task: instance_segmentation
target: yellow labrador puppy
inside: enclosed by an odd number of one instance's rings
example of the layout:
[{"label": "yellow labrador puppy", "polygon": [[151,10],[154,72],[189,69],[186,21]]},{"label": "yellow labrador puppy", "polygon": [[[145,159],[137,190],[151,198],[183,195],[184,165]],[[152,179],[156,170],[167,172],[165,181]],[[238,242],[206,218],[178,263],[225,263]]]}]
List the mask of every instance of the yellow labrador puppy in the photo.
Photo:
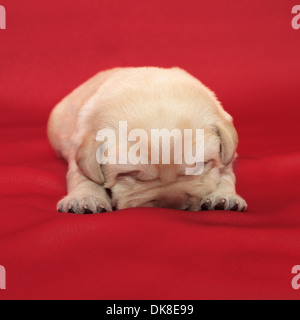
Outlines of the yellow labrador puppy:
[{"label": "yellow labrador puppy", "polygon": [[[133,207],[158,207],[192,211],[211,210],[219,210],[246,211],[247,203],[236,194],[235,181],[232,165],[236,155],[238,137],[230,115],[226,113],[214,94],[199,81],[179,68],[166,69],[146,67],[144,68],[122,68],[101,72],[78,88],[58,104],[51,114],[48,126],[48,135],[53,148],[70,164],[67,176],[68,195],[58,203],[58,211],[83,214],[90,213],[97,213]],[[202,133],[202,149],[201,157],[194,158],[194,163],[177,161],[188,151],[195,152],[199,142],[194,134],[190,134],[189,147],[179,146],[186,134],[193,132]],[[170,161],[163,161],[162,153],[168,145],[162,142],[165,135],[169,135],[171,147],[169,151]],[[159,140],[150,139],[158,135]]]}]

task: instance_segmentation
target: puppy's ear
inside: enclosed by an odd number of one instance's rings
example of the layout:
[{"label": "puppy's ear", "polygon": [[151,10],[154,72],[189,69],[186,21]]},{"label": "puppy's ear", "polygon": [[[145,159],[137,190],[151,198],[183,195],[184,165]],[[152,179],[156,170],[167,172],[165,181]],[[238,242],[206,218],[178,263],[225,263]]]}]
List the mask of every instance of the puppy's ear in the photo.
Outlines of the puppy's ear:
[{"label": "puppy's ear", "polygon": [[227,166],[227,165],[231,164],[235,157],[238,144],[238,135],[236,130],[232,122],[226,121],[217,126],[216,131],[219,136],[220,136],[221,148],[220,146],[221,157],[222,163]]},{"label": "puppy's ear", "polygon": [[76,162],[81,171],[91,180],[95,182],[100,185],[104,185],[105,179],[100,165],[97,161],[96,154],[97,148],[99,147],[99,143],[95,141],[92,140],[94,139],[85,139],[84,141],[78,149],[76,156]]}]

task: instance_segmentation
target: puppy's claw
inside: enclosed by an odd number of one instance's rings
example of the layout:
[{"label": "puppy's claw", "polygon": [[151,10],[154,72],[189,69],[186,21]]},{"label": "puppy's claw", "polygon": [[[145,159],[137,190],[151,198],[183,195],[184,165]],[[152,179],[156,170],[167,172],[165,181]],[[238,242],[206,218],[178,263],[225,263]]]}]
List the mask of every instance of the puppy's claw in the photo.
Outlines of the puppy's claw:
[{"label": "puppy's claw", "polygon": [[210,209],[211,205],[211,201],[209,200],[207,200],[202,204],[201,209],[203,211],[208,211]]}]

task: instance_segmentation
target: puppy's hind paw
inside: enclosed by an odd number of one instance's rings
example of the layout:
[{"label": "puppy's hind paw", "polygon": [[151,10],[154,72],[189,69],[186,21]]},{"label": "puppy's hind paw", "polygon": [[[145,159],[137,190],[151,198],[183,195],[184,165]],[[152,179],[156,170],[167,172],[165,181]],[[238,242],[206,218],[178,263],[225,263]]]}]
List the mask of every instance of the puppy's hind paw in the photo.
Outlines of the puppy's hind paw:
[{"label": "puppy's hind paw", "polygon": [[245,212],[247,208],[247,204],[245,200],[239,196],[237,195],[229,194],[229,195],[217,193],[212,193],[204,198],[201,203],[200,207],[200,211],[217,210],[231,211],[240,212]]}]

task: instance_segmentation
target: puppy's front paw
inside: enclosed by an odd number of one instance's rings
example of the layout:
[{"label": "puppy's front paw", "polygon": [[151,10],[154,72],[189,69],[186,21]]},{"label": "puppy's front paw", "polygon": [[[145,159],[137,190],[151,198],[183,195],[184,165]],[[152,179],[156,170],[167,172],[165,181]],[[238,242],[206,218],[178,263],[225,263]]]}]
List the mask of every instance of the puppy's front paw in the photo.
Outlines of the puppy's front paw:
[{"label": "puppy's front paw", "polygon": [[99,197],[100,196],[82,195],[70,194],[61,200],[58,204],[57,208],[58,212],[65,213],[88,214],[103,213],[112,211],[111,205],[107,199]]},{"label": "puppy's front paw", "polygon": [[201,203],[200,208],[201,211],[216,210],[224,210],[240,212],[245,212],[247,208],[247,204],[245,200],[239,196],[234,194],[224,194],[217,192],[216,192],[207,196],[203,199]]}]

